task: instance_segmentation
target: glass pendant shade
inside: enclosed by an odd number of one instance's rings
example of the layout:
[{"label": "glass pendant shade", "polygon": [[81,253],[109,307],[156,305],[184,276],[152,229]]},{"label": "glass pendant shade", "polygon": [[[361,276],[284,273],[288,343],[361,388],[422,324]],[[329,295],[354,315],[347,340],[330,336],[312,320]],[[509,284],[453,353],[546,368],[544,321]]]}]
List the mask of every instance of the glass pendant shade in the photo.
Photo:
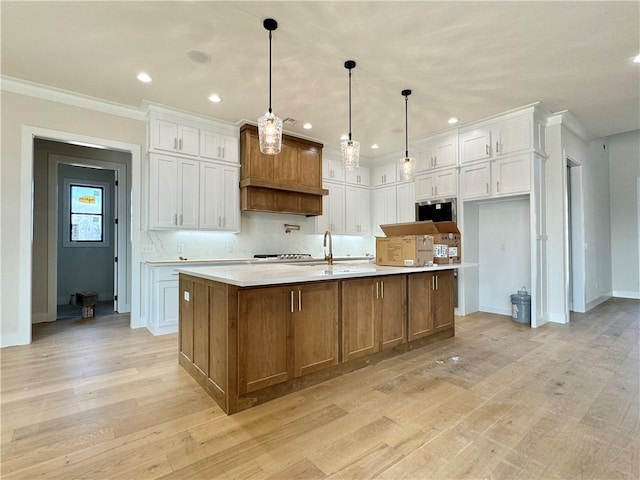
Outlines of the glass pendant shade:
[{"label": "glass pendant shade", "polygon": [[356,141],[350,140],[346,140],[341,143],[341,147],[340,149],[343,167],[347,170],[353,170],[359,167],[359,161],[360,143]]},{"label": "glass pendant shade", "polygon": [[261,153],[271,155],[275,155],[280,153],[282,144],[282,131],[283,123],[281,119],[271,112],[267,112],[266,114],[258,119],[258,129],[260,149]]},{"label": "glass pendant shade", "polygon": [[402,181],[411,181],[413,180],[415,160],[412,158],[407,156],[399,160],[399,167],[400,177]]},{"label": "glass pendant shade", "polygon": [[273,113],[271,106],[272,88],[271,83],[272,71],[272,32],[277,29],[277,21],[268,17],[263,22],[264,28],[269,31],[269,107],[267,113],[258,119],[258,129],[260,152],[269,155],[276,155],[281,152],[282,142],[282,130],[283,124],[282,120]]}]

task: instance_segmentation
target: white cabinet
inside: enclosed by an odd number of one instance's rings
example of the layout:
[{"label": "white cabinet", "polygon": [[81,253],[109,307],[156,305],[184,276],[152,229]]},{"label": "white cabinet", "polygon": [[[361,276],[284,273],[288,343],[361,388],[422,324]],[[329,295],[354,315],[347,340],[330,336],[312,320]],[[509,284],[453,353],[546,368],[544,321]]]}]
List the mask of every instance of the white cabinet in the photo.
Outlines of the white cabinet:
[{"label": "white cabinet", "polygon": [[237,137],[224,135],[211,131],[200,129],[200,156],[204,158],[218,160],[236,164],[239,164],[239,141]]},{"label": "white cabinet", "polygon": [[491,168],[493,184],[492,185],[494,195],[500,196],[529,193],[531,189],[531,175],[530,171],[531,159],[531,154],[522,154],[494,161]]},{"label": "white cabinet", "polygon": [[198,128],[158,119],[152,121],[150,125],[151,131],[151,148],[154,149],[195,156],[199,155],[199,132]]},{"label": "white cabinet", "polygon": [[363,186],[370,186],[370,168],[361,166],[357,169],[351,170],[346,171],[345,179],[346,183]]},{"label": "white cabinet", "polygon": [[345,184],[326,183],[322,186],[329,190],[329,194],[323,197],[323,214],[316,217],[316,233],[323,233],[328,230],[334,234],[341,234],[345,232]]},{"label": "white cabinet", "polygon": [[150,154],[149,185],[149,228],[174,228],[193,229],[198,228],[199,206],[199,161],[155,154]]},{"label": "white cabinet", "polygon": [[415,188],[413,182],[396,185],[397,193],[396,192],[397,203],[397,212],[396,219],[397,223],[412,222],[416,220],[415,215]]},{"label": "white cabinet", "polygon": [[469,200],[489,197],[491,192],[491,167],[489,162],[481,163],[462,167],[460,173],[460,180],[461,196],[463,200]]},{"label": "white cabinet", "polygon": [[430,138],[422,142],[416,144],[417,153],[416,168],[417,173],[448,167],[456,166],[458,162],[458,136],[457,132]]},{"label": "white cabinet", "polygon": [[147,267],[149,284],[150,298],[148,305],[148,314],[147,325],[150,331],[155,335],[160,335],[172,333],[176,333],[178,329],[179,307],[179,295],[178,274],[175,270],[175,266],[155,266],[151,267]]},{"label": "white cabinet", "polygon": [[421,200],[449,198],[456,197],[458,189],[458,172],[456,167],[430,173],[417,175],[415,179],[416,200]]},{"label": "white cabinet", "polygon": [[345,180],[345,171],[340,160],[335,160],[324,157],[323,160],[323,179],[336,182],[341,182]]},{"label": "white cabinet", "polygon": [[533,117],[530,113],[522,116],[506,119],[492,123],[483,124],[468,130],[461,131],[459,141],[461,164],[493,158],[530,150],[534,148],[534,132]]},{"label": "white cabinet", "polygon": [[200,162],[200,208],[199,229],[239,232],[240,228],[239,189],[239,167],[230,165],[206,162]]},{"label": "white cabinet", "polygon": [[397,173],[398,167],[396,162],[388,164],[380,165],[373,168],[372,175],[372,185],[377,186],[394,183],[397,181],[398,177]]},{"label": "white cabinet", "polygon": [[370,198],[369,189],[352,186],[347,186],[345,193],[345,232],[349,234],[365,235],[369,233],[370,229]]},{"label": "white cabinet", "polygon": [[371,190],[373,212],[372,216],[373,224],[372,226],[374,235],[384,236],[384,234],[380,228],[380,225],[392,223],[397,223],[397,190],[395,185]]},{"label": "white cabinet", "polygon": [[463,167],[460,172],[461,196],[463,200],[466,200],[531,193],[531,176],[530,167],[532,154],[521,154]]}]

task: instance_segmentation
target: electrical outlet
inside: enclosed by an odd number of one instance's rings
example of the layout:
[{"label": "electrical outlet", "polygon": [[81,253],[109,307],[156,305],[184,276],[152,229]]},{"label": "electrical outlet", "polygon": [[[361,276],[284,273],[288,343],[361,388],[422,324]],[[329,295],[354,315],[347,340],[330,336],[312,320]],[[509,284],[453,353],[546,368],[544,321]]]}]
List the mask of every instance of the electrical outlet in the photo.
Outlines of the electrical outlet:
[{"label": "electrical outlet", "polygon": [[180,243],[178,244],[177,245],[177,253],[184,253],[184,244]]},{"label": "electrical outlet", "polygon": [[154,244],[141,244],[140,247],[140,253],[146,254],[151,253],[155,253],[155,248]]},{"label": "electrical outlet", "polygon": [[228,253],[232,253],[233,251],[233,244],[231,243],[227,243],[226,246],[226,252]]}]

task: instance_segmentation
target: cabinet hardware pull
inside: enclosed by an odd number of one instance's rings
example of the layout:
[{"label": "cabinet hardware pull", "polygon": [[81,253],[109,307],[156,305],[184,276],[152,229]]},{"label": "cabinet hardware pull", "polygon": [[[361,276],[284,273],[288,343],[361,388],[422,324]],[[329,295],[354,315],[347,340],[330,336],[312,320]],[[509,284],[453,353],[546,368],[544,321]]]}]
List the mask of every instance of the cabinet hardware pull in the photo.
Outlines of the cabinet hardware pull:
[{"label": "cabinet hardware pull", "polygon": [[435,289],[438,290],[439,288],[438,281],[439,279],[437,274],[435,277]]},{"label": "cabinet hardware pull", "polygon": [[180,224],[182,227],[183,223],[183,214],[180,214],[179,219],[180,217]]},{"label": "cabinet hardware pull", "polygon": [[499,142],[496,141],[496,153],[499,153]]},{"label": "cabinet hardware pull", "polygon": [[225,227],[226,225],[226,218],[224,215],[222,218],[222,226]]},{"label": "cabinet hardware pull", "polygon": [[437,184],[435,187],[435,194],[438,195]]},{"label": "cabinet hardware pull", "polygon": [[435,195],[434,191],[434,187],[432,185],[431,189],[432,195],[433,197]]},{"label": "cabinet hardware pull", "polygon": [[379,297],[379,283],[380,282],[376,281],[376,299],[380,298]]},{"label": "cabinet hardware pull", "polygon": [[294,310],[294,292],[292,289],[290,292],[290,310],[293,314]]},{"label": "cabinet hardware pull", "polygon": [[225,150],[223,146],[222,148],[222,158],[226,157],[225,156]]},{"label": "cabinet hardware pull", "polygon": [[489,145],[487,144],[485,144],[485,148],[486,146],[485,151],[487,156],[489,156]]},{"label": "cabinet hardware pull", "polygon": [[174,220],[173,222],[177,227],[178,223],[178,217],[177,213],[175,214],[174,215]]},{"label": "cabinet hardware pull", "polygon": [[219,146],[217,147],[218,157],[221,157],[221,147]]},{"label": "cabinet hardware pull", "polygon": [[488,195],[489,191],[489,185],[487,181],[486,183],[486,192]]},{"label": "cabinet hardware pull", "polygon": [[302,306],[301,297],[301,290],[298,290],[298,311],[301,311]]},{"label": "cabinet hardware pull", "polygon": [[497,183],[497,192],[500,192],[500,186],[499,181],[495,182]]},{"label": "cabinet hardware pull", "polygon": [[437,166],[437,156],[434,156],[434,167]]},{"label": "cabinet hardware pull", "polygon": [[183,148],[183,140],[181,137],[179,140],[179,149],[182,150]]},{"label": "cabinet hardware pull", "polygon": [[379,282],[381,283],[381,298],[384,299],[384,281]]},{"label": "cabinet hardware pull", "polygon": [[432,276],[432,290],[435,290],[435,276],[436,275]]}]

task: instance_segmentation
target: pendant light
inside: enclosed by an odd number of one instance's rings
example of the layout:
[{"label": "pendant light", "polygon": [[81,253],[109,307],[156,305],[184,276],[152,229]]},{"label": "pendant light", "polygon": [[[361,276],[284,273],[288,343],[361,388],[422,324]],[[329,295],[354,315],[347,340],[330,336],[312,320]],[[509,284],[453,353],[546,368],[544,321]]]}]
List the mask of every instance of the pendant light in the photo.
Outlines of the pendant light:
[{"label": "pendant light", "polygon": [[343,167],[347,170],[353,170],[359,167],[359,159],[360,143],[352,140],[351,125],[351,77],[352,75],[351,70],[356,67],[356,62],[352,60],[349,60],[344,63],[345,68],[349,70],[349,126],[348,139],[342,142],[340,147]]},{"label": "pendant light", "polygon": [[272,50],[271,46],[272,40],[272,32],[277,29],[277,21],[268,17],[263,22],[264,28],[269,31],[269,105],[268,112],[263,116],[258,119],[258,129],[260,149],[261,153],[271,155],[279,154],[281,150],[282,138],[282,128],[283,124],[282,120],[272,113],[271,99],[271,78]]},{"label": "pendant light", "polygon": [[399,160],[400,166],[400,176],[402,181],[413,181],[414,166],[415,162],[413,158],[409,157],[408,150],[408,96],[413,92],[407,88],[400,93],[405,97],[405,157]]}]

